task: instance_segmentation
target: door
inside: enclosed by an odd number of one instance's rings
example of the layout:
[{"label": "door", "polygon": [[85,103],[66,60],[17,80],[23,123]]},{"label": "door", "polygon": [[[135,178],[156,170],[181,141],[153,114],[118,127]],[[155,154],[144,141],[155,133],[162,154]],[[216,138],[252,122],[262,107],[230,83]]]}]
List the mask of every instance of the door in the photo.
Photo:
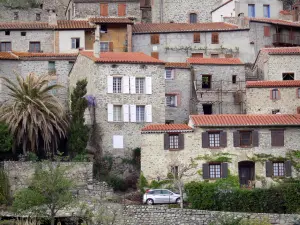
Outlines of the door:
[{"label": "door", "polygon": [[170,192],[167,190],[162,190],[162,195],[163,203],[170,203],[170,198],[171,192]]},{"label": "door", "polygon": [[155,200],[154,198],[154,203],[161,203],[159,204],[164,203],[164,197],[162,193],[162,190],[155,190],[154,192],[154,196]]},{"label": "door", "polygon": [[243,187],[249,187],[254,179],[254,162],[248,161],[241,161],[243,162],[239,162],[239,174],[240,186]]}]

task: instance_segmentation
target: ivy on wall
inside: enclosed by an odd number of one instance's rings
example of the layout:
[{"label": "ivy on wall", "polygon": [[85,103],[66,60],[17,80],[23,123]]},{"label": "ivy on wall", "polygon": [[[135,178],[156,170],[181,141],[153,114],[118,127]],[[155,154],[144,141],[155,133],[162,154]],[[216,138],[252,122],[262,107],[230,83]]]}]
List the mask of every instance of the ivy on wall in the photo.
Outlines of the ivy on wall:
[{"label": "ivy on wall", "polygon": [[200,155],[195,158],[195,160],[203,160],[207,162],[218,162],[222,163],[227,162],[232,162],[232,156],[236,156],[235,154],[225,153],[217,153],[213,154],[210,155],[208,154],[202,155]]},{"label": "ivy on wall", "polygon": [[200,50],[204,50],[206,54],[209,51],[218,51],[222,53],[226,53],[235,54],[239,53],[239,47],[235,47],[234,49],[230,48],[227,48],[221,45],[220,48],[215,48],[201,47],[189,45],[183,45],[181,46],[179,45],[175,46],[165,46],[166,53],[168,50],[177,51],[182,51],[187,53],[187,55],[189,51]]}]

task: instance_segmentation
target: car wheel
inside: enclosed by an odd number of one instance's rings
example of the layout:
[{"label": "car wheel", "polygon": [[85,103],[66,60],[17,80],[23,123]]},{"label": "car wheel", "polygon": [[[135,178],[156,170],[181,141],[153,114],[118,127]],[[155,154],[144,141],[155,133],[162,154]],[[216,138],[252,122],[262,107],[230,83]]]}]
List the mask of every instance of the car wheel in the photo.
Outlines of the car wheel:
[{"label": "car wheel", "polygon": [[180,198],[177,198],[176,200],[176,204],[180,204],[181,201]]},{"label": "car wheel", "polygon": [[146,204],[149,205],[153,205],[154,203],[153,199],[147,199]]}]

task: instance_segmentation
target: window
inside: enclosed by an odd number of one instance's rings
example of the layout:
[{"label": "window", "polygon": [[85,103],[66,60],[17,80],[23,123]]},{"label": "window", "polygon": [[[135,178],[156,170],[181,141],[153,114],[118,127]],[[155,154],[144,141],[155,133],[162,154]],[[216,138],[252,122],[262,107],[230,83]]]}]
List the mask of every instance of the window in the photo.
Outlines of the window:
[{"label": "window", "polygon": [[190,23],[197,23],[197,14],[195,13],[190,13],[189,17],[190,21]]},{"label": "window", "polygon": [[145,106],[136,106],[136,122],[144,122],[145,120]]},{"label": "window", "polygon": [[264,26],[264,36],[266,37],[270,37],[270,27],[268,26]]},{"label": "window", "polygon": [[244,147],[249,146],[253,145],[252,144],[252,132],[250,131],[240,131],[240,146]]},{"label": "window", "polygon": [[271,92],[271,98],[272,100],[276,100],[279,99],[279,90],[277,89],[272,89]]},{"label": "window", "polygon": [[290,73],[282,73],[283,80],[294,80],[294,73],[292,72]]},{"label": "window", "polygon": [[297,97],[300,98],[300,88],[298,88],[297,91]]},{"label": "window", "polygon": [[165,72],[165,79],[174,79],[173,73],[173,69],[166,69]]},{"label": "window", "polygon": [[220,133],[218,132],[213,132],[215,133],[210,133],[208,134],[209,138],[209,147],[220,147]]},{"label": "window", "polygon": [[41,52],[41,49],[40,42],[30,42],[29,47],[29,52]]},{"label": "window", "polygon": [[200,33],[194,33],[193,38],[193,42],[196,43],[200,43]]},{"label": "window", "polygon": [[174,124],[174,120],[167,120],[166,119],[165,124]]},{"label": "window", "polygon": [[193,53],[192,52],[191,57],[194,57],[203,58],[203,53]]},{"label": "window", "polygon": [[126,16],[126,4],[119,3],[118,6],[118,16]]},{"label": "window", "polygon": [[113,135],[113,148],[116,149],[120,149],[124,148],[123,140],[123,136],[121,135]]},{"label": "window", "polygon": [[211,58],[219,58],[219,54],[211,54]]},{"label": "window", "polygon": [[270,6],[268,5],[263,5],[263,16],[266,18],[270,18]]},{"label": "window", "polygon": [[71,38],[71,42],[72,44],[71,48],[74,49],[79,49],[80,47],[80,38]]},{"label": "window", "polygon": [[41,19],[41,14],[40,13],[36,13],[36,21],[40,21]]},{"label": "window", "polygon": [[55,62],[53,61],[49,61],[48,64],[48,74],[51,75],[56,75],[56,73]]},{"label": "window", "polygon": [[255,17],[255,4],[248,4],[248,17]]},{"label": "window", "polygon": [[274,162],[273,165],[273,175],[276,176],[285,176],[285,166],[284,162]]},{"label": "window", "polygon": [[100,52],[109,52],[109,42],[100,42]]},{"label": "window", "polygon": [[158,34],[151,34],[151,44],[154,45],[161,43],[160,42],[160,35]]},{"label": "window", "polygon": [[233,54],[225,54],[225,58],[233,58]]},{"label": "window", "polygon": [[7,31],[6,29],[5,34],[7,36],[11,35],[10,34],[10,31]]},{"label": "window", "polygon": [[14,12],[14,20],[19,20],[19,13],[18,12]]},{"label": "window", "polygon": [[211,87],[211,77],[213,76],[209,75],[202,75],[202,88],[205,89],[210,89]]},{"label": "window", "polygon": [[204,115],[209,115],[213,114],[212,105],[213,104],[202,104],[203,110]]},{"label": "window", "polygon": [[178,178],[179,170],[178,166],[172,166],[171,168],[171,172],[175,178]]},{"label": "window", "polygon": [[289,40],[295,40],[295,34],[293,30],[290,30],[289,33]]},{"label": "window", "polygon": [[108,4],[106,3],[101,3],[100,6],[100,16],[108,16],[109,12],[108,14]]},{"label": "window", "polygon": [[100,33],[107,33],[107,25],[103,24],[101,24],[100,31]]},{"label": "window", "polygon": [[120,77],[113,77],[113,93],[121,93],[122,91],[122,78]]},{"label": "window", "polygon": [[[50,79],[48,83],[48,86],[55,85],[57,85],[57,79],[58,78],[54,77]],[[50,93],[50,94],[55,95],[57,93],[57,89],[55,88],[51,90]]]},{"label": "window", "polygon": [[139,94],[143,94],[145,91],[144,92],[145,88],[145,78],[136,78],[135,80],[136,82],[135,86],[136,84],[136,93]]},{"label": "window", "polygon": [[26,32],[21,32],[21,36],[26,36]]},{"label": "window", "polygon": [[151,52],[151,57],[158,59],[159,59],[159,53],[157,52]]},{"label": "window", "polygon": [[219,33],[212,33],[211,36],[211,43],[214,44],[219,44]]},{"label": "window", "polygon": [[1,42],[0,49],[1,53],[2,52],[12,51],[11,46],[11,42]]},{"label": "window", "polygon": [[237,75],[232,75],[232,83],[235,84],[237,83]]},{"label": "window", "polygon": [[210,164],[209,167],[209,177],[212,178],[221,178],[221,164]]},{"label": "window", "polygon": [[166,105],[170,107],[176,107],[177,105],[177,96],[175,95],[166,95],[165,99],[166,97]]},{"label": "window", "polygon": [[122,121],[121,117],[122,113],[122,106],[116,105],[114,105],[113,108],[113,120],[114,122],[118,122]]},{"label": "window", "polygon": [[284,130],[278,129],[279,130],[275,129],[277,130],[271,130],[271,146],[284,146]]},{"label": "window", "polygon": [[69,72],[71,70],[74,64],[74,61],[69,61],[68,64]]},{"label": "window", "polygon": [[170,134],[169,137],[169,149],[178,149],[179,147],[179,135],[177,134]]},{"label": "window", "polygon": [[274,109],[273,111],[272,109],[272,114],[276,114],[281,112],[280,111],[279,109]]}]

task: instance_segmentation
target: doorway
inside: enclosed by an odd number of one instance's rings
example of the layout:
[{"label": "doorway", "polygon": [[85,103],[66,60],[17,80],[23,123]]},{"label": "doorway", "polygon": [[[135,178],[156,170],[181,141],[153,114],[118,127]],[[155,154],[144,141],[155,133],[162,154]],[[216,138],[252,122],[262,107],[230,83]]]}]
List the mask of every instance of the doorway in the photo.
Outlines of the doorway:
[{"label": "doorway", "polygon": [[239,176],[240,186],[243,187],[251,187],[253,186],[253,182],[255,178],[255,163],[251,161],[242,161],[238,163],[239,172]]},{"label": "doorway", "polygon": [[203,108],[203,111],[204,115],[211,115],[212,113],[212,104],[202,104]]}]

